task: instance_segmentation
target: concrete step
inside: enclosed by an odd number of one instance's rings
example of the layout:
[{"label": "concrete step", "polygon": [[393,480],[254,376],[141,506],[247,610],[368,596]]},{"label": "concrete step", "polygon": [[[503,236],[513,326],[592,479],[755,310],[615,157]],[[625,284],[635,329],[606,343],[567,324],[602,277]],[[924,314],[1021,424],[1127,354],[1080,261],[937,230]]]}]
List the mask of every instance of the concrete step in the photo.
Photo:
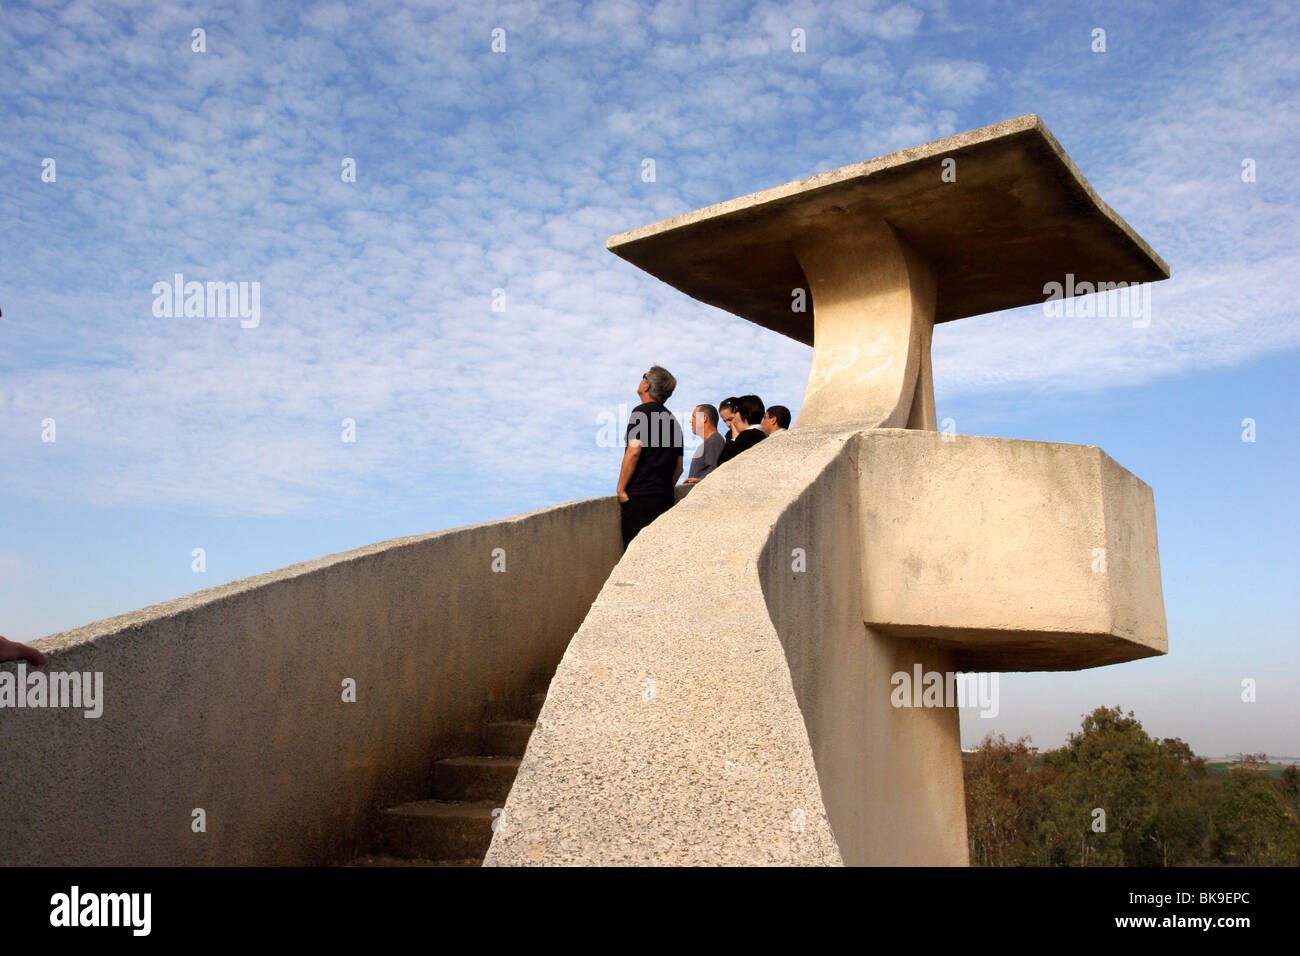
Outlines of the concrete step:
[{"label": "concrete step", "polygon": [[484,738],[483,753],[496,755],[520,757],[524,755],[528,741],[537,724],[534,720],[511,720],[487,723],[484,727]]},{"label": "concrete step", "polygon": [[530,694],[526,703],[530,718],[489,721],[483,725],[483,748],[489,756],[460,756],[435,762],[432,777],[432,799],[412,802],[384,809],[379,815],[377,845],[372,853],[344,865],[353,866],[480,866],[492,838],[492,810],[504,806],[547,694],[543,691]]},{"label": "concrete step", "polygon": [[492,810],[499,805],[489,801],[459,802],[424,800],[404,804],[386,809],[379,814],[379,849],[395,857],[436,861],[476,858],[481,861],[491,841]]},{"label": "concrete step", "polygon": [[432,796],[437,800],[448,801],[497,801],[495,806],[502,806],[512,786],[520,764],[520,758],[513,756],[469,756],[440,760],[434,764]]}]

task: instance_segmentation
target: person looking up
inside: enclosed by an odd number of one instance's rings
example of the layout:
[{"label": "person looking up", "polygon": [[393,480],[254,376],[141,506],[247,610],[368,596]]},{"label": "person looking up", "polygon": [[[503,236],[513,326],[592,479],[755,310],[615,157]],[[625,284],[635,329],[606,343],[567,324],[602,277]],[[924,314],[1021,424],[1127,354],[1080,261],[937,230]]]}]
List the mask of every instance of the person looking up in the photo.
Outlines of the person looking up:
[{"label": "person looking up", "polygon": [[653,366],[642,377],[636,392],[641,402],[631,413],[626,436],[626,447],[616,487],[621,509],[621,526],[625,548],[638,533],[671,507],[675,501],[675,486],[683,468],[684,438],[679,424],[663,403],[672,395],[676,385],[676,379],[665,368]]}]

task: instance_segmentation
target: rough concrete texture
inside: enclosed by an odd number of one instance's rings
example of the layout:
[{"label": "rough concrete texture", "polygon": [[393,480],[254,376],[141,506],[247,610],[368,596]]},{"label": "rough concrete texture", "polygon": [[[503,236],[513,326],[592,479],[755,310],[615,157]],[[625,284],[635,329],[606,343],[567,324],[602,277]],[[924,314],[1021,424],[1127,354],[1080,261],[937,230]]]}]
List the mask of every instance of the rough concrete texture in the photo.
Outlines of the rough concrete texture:
[{"label": "rough concrete texture", "polygon": [[[791,501],[843,452],[843,442],[803,441],[792,433],[768,440],[714,472],[682,501],[636,538],[598,596],[556,673],[484,865],[575,864],[632,865],[840,864],[841,858],[824,808],[814,757],[781,640],[769,615],[755,564],[774,526]],[[741,484],[746,488],[744,513],[737,511]],[[787,453],[763,455],[769,445]]]},{"label": "rough concrete texture", "polygon": [[[688,295],[811,345],[816,304],[804,312],[791,311],[791,291],[809,286],[792,243],[807,232],[834,229],[857,218],[890,223],[933,268],[938,279],[936,323],[1041,302],[1047,281],[1064,282],[1067,272],[1087,281],[1145,282],[1168,278],[1169,267],[1096,193],[1038,116],[1027,115],[714,205],[609,238],[608,249]],[[955,182],[943,180],[943,160],[954,159]]]},{"label": "rough concrete texture", "polygon": [[[866,605],[878,593],[874,574],[905,587],[897,566],[917,565],[917,593],[893,600],[916,615],[930,603],[975,602],[962,579],[961,547],[991,547],[981,535],[1001,530],[1017,513],[980,515],[984,502],[999,501],[1012,473],[1023,490],[1068,487],[1081,503],[1064,509],[1104,536],[1100,515],[1110,494],[1122,497],[1115,511],[1137,525],[1120,548],[1136,578],[1122,586],[1121,633],[1052,633],[1079,667],[1160,653],[1164,626],[1132,619],[1134,609],[1160,610],[1152,502],[1142,486],[1094,449],[963,436],[947,444],[935,433],[887,429],[836,435],[813,429],[779,434],[722,467],[636,540],[603,587],[557,671],[484,865],[655,864],[965,864],[967,856],[957,709],[892,707],[892,673],[957,669],[963,652],[1000,671],[1043,666],[1035,635],[1015,632],[1062,614],[1095,626],[1095,616],[1078,617],[1078,597],[1099,603],[1072,563],[1080,541],[1056,531],[1055,498],[1034,498],[1019,534],[1040,569],[1032,607],[1005,606],[1021,599],[1014,587],[991,591],[983,603],[1007,640],[996,660],[941,627],[921,638],[866,626]],[[900,467],[920,466],[930,461],[953,489],[965,482],[977,513],[966,514],[955,497],[938,511],[933,487],[898,479]],[[927,573],[942,576],[947,563],[950,591],[924,590]],[[995,544],[986,564],[996,570],[1004,552]],[[1064,594],[1054,599],[1051,573],[1060,573]],[[913,510],[939,525],[922,527]]]},{"label": "rough concrete texture", "polygon": [[[7,865],[318,864],[348,860],[367,848],[369,822],[375,809],[427,796],[434,761],[475,750],[484,720],[526,709],[530,690],[544,685],[622,550],[616,499],[608,497],[561,505],[502,521],[386,542],[215,588],[34,642],[51,657],[45,671],[102,671],[105,703],[100,719],[67,709],[0,709],[0,778],[5,790],[0,822],[0,862]],[[206,833],[191,832],[193,809],[206,811]],[[343,679],[356,680],[356,703],[342,702]],[[491,571],[495,548],[504,549],[505,573]]]}]

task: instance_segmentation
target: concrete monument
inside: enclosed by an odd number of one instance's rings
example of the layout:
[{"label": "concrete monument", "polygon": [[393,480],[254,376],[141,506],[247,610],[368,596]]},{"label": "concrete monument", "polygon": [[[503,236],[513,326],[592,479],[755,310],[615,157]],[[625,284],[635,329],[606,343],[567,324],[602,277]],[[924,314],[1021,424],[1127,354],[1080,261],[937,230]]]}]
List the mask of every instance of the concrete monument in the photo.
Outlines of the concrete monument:
[{"label": "concrete monument", "polygon": [[[967,854],[958,713],[942,695],[932,707],[897,707],[895,675],[1088,668],[1167,651],[1152,490],[1095,448],[937,433],[930,351],[934,323],[1044,301],[1044,286],[1072,274],[1120,284],[1168,278],[1168,266],[1096,194],[1037,116],[1027,116],[716,205],[609,239],[610,250],[689,295],[814,346],[803,412],[788,436],[761,444],[722,468],[634,541],[595,601],[556,673],[485,863],[490,864],[966,864]],[[735,518],[738,500],[752,501],[745,521]]]},{"label": "concrete monument", "polygon": [[[306,864],[442,861],[495,864],[966,864],[967,856],[958,713],[948,692],[955,672],[1088,668],[1164,653],[1167,647],[1152,491],[1096,448],[937,433],[930,356],[932,324],[1041,301],[1045,285],[1075,276],[1143,283],[1168,276],[1166,265],[1096,195],[1040,121],[1032,115],[726,203],[609,239],[612,251],[689,294],[815,347],[807,395],[796,426],[719,468],[622,552],[616,499],[589,499],[481,525],[384,542],[239,581],[35,641],[50,659],[42,673],[0,663],[0,770],[0,860],[9,865]],[[94,678],[96,705],[54,706],[47,690]],[[898,675],[944,684],[899,700]]]}]

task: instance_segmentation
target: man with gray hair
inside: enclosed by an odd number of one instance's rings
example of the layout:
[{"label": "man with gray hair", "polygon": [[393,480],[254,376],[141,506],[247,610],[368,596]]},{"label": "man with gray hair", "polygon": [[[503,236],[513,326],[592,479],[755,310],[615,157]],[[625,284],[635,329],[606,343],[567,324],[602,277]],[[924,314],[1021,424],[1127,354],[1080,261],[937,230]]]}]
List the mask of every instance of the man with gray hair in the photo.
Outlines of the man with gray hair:
[{"label": "man with gray hair", "polygon": [[616,489],[621,509],[621,525],[625,548],[638,533],[674,504],[676,483],[683,469],[684,439],[680,425],[664,405],[675,389],[676,380],[665,368],[653,366],[642,378],[636,392],[641,402],[631,413],[626,436],[626,447]]}]

